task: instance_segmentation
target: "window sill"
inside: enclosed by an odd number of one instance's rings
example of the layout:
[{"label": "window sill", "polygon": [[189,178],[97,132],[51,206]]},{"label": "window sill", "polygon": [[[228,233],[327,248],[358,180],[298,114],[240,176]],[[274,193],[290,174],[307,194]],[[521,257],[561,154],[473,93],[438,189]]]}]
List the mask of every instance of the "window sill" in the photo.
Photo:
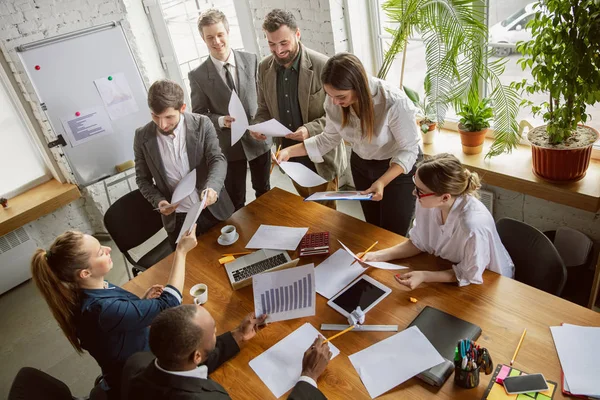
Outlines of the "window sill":
[{"label": "window sill", "polygon": [[72,184],[63,184],[53,179],[8,200],[9,207],[5,209],[0,207],[0,237],[22,226],[54,211],[81,197],[78,187]]},{"label": "window sill", "polygon": [[600,160],[591,160],[586,176],[581,181],[563,184],[553,184],[536,177],[532,171],[531,151],[529,146],[521,145],[510,154],[505,154],[486,160],[485,155],[493,142],[491,138],[486,138],[482,154],[472,155],[467,155],[462,152],[460,138],[458,133],[445,130],[438,132],[433,144],[422,145],[425,155],[433,155],[445,152],[453,154],[465,165],[479,174],[484,183],[510,190],[519,192],[557,203],[596,213],[600,210]]}]

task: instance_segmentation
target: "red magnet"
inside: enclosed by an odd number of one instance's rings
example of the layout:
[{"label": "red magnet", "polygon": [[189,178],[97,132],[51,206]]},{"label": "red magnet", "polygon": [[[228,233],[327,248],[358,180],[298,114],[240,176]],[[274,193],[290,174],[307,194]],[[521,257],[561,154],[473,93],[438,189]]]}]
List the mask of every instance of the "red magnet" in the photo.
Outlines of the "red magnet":
[{"label": "red magnet", "polygon": [[36,69],[34,70],[39,70],[42,68],[38,65],[37,64],[34,68]]},{"label": "red magnet", "polygon": [[79,111],[75,113],[75,114],[78,118],[81,114]]}]

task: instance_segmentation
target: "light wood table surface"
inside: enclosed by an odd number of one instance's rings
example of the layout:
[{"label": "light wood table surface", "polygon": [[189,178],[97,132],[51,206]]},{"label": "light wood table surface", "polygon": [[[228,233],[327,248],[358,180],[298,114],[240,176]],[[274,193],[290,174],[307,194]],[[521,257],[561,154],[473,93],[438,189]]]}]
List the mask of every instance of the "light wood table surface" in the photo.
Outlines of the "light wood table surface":
[{"label": "light wood table surface", "polygon": [[[484,284],[459,288],[453,284],[424,284],[412,292],[396,283],[393,271],[370,269],[367,274],[393,289],[392,293],[367,314],[366,324],[397,324],[403,330],[427,304],[480,326],[483,330],[478,343],[488,348],[495,364],[509,363],[524,327],[528,331],[514,366],[529,373],[542,372],[547,380],[560,381],[560,366],[549,328],[563,322],[582,325],[600,326],[600,314],[580,306],[489,271],[484,272]],[[331,255],[339,248],[338,238],[356,252],[366,249],[375,240],[380,240],[376,250],[394,245],[407,239],[313,202],[305,202],[299,197],[276,188],[237,212],[227,221],[218,225],[199,238],[198,246],[188,254],[184,298],[184,303],[193,303],[188,290],[197,283],[208,284],[208,301],[205,306],[215,319],[218,333],[234,329],[245,315],[254,310],[252,286],[236,291],[232,290],[224,269],[217,261],[221,254],[242,251],[260,224],[309,227],[309,232],[330,231]],[[307,321],[319,330],[322,323],[345,324],[347,319],[327,305],[324,297],[317,295],[316,316],[270,324],[241,349],[240,353],[212,374],[211,378],[224,386],[233,399],[270,399],[274,397],[250,367],[249,362]],[[329,399],[370,399],[348,356],[391,336],[393,332],[349,332],[333,341],[342,353],[331,361],[317,385]],[[479,387],[469,390],[456,387],[452,375],[441,388],[431,387],[415,377],[386,393],[379,399],[480,399],[491,378],[482,373]],[[166,283],[172,262],[172,255],[126,284],[124,288],[140,296],[153,284]],[[423,254],[397,263],[419,270],[433,270],[450,267],[448,262]],[[234,245],[224,247],[217,244],[220,228],[226,224],[236,225],[241,237]],[[301,257],[301,265],[313,262],[318,265],[326,256]],[[563,398],[559,385],[555,399]],[[411,296],[418,299],[417,303],[409,302]],[[325,336],[331,336],[333,332],[323,332]],[[294,259],[298,252],[289,252]]]}]

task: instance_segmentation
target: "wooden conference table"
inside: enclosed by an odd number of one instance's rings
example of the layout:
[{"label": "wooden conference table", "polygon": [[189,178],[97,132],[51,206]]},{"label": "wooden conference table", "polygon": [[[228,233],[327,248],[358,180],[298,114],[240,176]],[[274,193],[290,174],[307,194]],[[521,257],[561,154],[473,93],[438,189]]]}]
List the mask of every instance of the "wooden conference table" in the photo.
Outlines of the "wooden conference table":
[{"label": "wooden conference table", "polygon": [[[488,348],[495,363],[509,363],[524,327],[527,333],[514,366],[524,371],[542,373],[549,380],[560,382],[560,366],[549,328],[564,322],[574,324],[600,326],[600,314],[523,284],[488,271],[484,275],[484,284],[459,288],[453,284],[425,284],[411,292],[397,283],[393,277],[396,272],[370,268],[366,273],[394,290],[368,314],[366,324],[397,324],[402,331],[426,305],[432,306],[478,325],[483,329],[478,343]],[[199,238],[197,247],[188,254],[184,298],[184,303],[193,303],[188,290],[196,283],[208,284],[208,302],[204,305],[214,318],[219,333],[234,329],[246,314],[254,310],[252,286],[233,292],[223,267],[217,261],[223,253],[241,252],[260,224],[309,227],[309,232],[330,231],[331,254],[339,248],[338,238],[356,252],[362,251],[378,239],[379,243],[375,250],[392,246],[406,239],[400,236],[312,202],[304,202],[300,197],[276,188],[237,212],[225,223],[221,223]],[[347,319],[327,305],[324,297],[317,295],[316,316],[273,323],[264,328],[244,347],[238,355],[212,374],[211,378],[224,386],[233,399],[268,399],[274,396],[249,366],[250,361],[306,322],[319,329],[322,323],[345,324]],[[390,336],[394,332],[350,332],[333,341],[342,353],[331,361],[317,385],[329,399],[370,399],[348,356]],[[478,388],[467,390],[456,387],[451,376],[441,388],[431,387],[415,377],[386,393],[379,399],[428,399],[434,397],[444,399],[480,399],[491,378],[481,373],[481,382]],[[140,296],[153,284],[167,282],[172,261],[172,255],[126,284],[124,288]],[[433,270],[450,267],[448,263],[429,255],[423,254],[398,263],[419,270]],[[228,248],[216,243],[221,227],[227,224],[236,225],[241,238]],[[326,256],[301,258],[301,265],[313,262],[318,265]],[[558,386],[555,398],[564,398]],[[417,303],[409,302],[409,296],[417,298]],[[293,259],[298,256],[296,252],[289,252]],[[336,332],[323,332],[326,337]]]}]

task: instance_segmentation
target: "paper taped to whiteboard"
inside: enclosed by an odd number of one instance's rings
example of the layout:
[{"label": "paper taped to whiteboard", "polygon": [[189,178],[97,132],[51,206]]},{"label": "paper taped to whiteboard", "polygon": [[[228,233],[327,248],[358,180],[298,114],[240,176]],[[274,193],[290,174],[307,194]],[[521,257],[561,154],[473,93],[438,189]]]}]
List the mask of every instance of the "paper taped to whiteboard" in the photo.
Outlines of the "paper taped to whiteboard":
[{"label": "paper taped to whiteboard", "polygon": [[113,133],[111,122],[105,110],[101,107],[95,107],[82,110],[77,110],[79,116],[69,117],[62,117],[61,121],[70,143],[72,147],[80,145],[87,142]]}]

